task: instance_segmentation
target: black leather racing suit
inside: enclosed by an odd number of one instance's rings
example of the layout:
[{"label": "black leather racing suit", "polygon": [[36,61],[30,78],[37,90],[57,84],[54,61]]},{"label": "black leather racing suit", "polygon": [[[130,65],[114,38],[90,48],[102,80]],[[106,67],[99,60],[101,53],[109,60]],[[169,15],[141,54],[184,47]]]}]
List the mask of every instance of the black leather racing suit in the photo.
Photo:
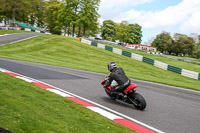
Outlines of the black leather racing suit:
[{"label": "black leather racing suit", "polygon": [[108,77],[108,79],[105,84],[104,87],[110,86],[113,80],[115,80],[118,84],[119,85],[115,88],[112,88],[111,91],[113,92],[113,96],[115,96],[119,94],[121,91],[122,93],[124,89],[129,86],[131,82],[130,81],[130,80],[125,74],[124,70],[121,68],[116,68],[116,69],[112,71],[112,72]]}]

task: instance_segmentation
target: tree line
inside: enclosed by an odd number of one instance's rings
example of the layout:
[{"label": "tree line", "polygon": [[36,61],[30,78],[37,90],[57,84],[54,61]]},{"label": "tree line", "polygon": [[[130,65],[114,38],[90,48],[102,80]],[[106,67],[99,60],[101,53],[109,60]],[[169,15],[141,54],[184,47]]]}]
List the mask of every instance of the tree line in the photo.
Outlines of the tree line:
[{"label": "tree line", "polygon": [[[123,21],[120,23],[116,23],[111,20],[105,20],[100,28],[98,20],[100,16],[98,13],[99,3],[100,5],[100,0],[0,0],[0,23],[3,19],[7,25],[9,22],[9,20],[23,22],[41,28],[45,28],[51,33],[60,35],[62,33],[74,36],[84,36],[88,37],[91,36],[95,36],[100,33],[103,40],[115,41],[118,40],[122,43],[136,44],[140,44],[142,36],[141,26],[137,24],[131,24],[127,21]],[[157,47],[157,49],[164,53],[175,55],[184,55],[193,57],[200,58],[200,35],[199,38],[199,43],[195,42],[192,38],[187,36],[187,35],[176,33],[172,38],[168,32],[163,32],[157,36],[151,44],[151,46]]]},{"label": "tree line", "polygon": [[50,33],[57,34],[61,34],[63,30],[65,35],[66,34],[74,36],[76,35],[79,36],[87,36],[94,35],[99,32],[99,30],[98,25],[99,27],[98,19],[100,16],[97,11],[98,11],[100,0],[45,0],[0,0],[0,21],[4,20],[7,24],[10,20],[22,22],[42,28],[48,29]]},{"label": "tree line", "polygon": [[131,24],[127,21],[123,21],[120,23],[116,23],[111,20],[105,20],[101,28],[101,36],[103,40],[115,41],[118,40],[122,43],[136,44],[140,44],[142,40],[142,30],[141,32],[142,27],[140,25],[136,24]]},{"label": "tree line", "polygon": [[170,54],[170,55],[174,55],[179,56],[177,55],[186,56],[200,58],[200,35],[198,36],[198,40],[196,43],[195,40],[193,38],[186,35],[185,34],[175,33],[173,37],[169,34],[171,33],[164,32],[158,35],[157,35],[153,42],[152,41],[151,46],[157,47],[157,49],[163,53]]}]

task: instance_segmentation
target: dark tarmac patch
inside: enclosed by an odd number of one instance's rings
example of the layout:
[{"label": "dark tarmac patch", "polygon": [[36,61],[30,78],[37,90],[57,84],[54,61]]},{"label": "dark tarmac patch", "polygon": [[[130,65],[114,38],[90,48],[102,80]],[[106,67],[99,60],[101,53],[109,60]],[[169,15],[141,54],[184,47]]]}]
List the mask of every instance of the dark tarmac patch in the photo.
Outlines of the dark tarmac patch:
[{"label": "dark tarmac patch", "polygon": [[56,71],[54,71],[46,69],[33,66],[30,66],[26,65],[13,62],[11,62],[4,60],[0,59],[0,67],[14,72],[19,73],[26,76],[36,79],[65,79],[70,80],[83,79],[87,79],[87,78],[74,75],[69,74]]}]

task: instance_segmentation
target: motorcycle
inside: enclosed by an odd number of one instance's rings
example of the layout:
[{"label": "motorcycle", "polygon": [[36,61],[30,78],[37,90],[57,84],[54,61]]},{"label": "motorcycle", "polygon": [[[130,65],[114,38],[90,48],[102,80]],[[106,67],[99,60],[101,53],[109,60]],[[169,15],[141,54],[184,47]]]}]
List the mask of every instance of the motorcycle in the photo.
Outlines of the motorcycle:
[{"label": "motorcycle", "polygon": [[[140,110],[144,110],[146,107],[146,102],[142,95],[141,95],[138,93],[136,93],[136,89],[137,85],[132,83],[132,84],[129,85],[123,92],[124,95],[127,95],[127,100],[125,102],[129,104],[133,104],[134,107]],[[111,87],[114,86],[118,85],[116,81],[113,81],[111,85],[105,88],[104,88],[106,93],[112,100],[116,100],[116,97],[112,96],[111,93]],[[105,78],[101,83],[102,86],[104,86],[104,85],[107,80],[107,78]]]}]

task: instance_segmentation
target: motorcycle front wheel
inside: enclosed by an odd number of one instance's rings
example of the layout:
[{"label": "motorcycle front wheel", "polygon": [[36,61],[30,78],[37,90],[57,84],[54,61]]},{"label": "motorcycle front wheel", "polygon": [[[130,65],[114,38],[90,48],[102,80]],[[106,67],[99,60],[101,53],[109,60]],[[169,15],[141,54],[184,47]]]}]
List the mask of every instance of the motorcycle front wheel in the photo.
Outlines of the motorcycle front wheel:
[{"label": "motorcycle front wheel", "polygon": [[116,99],[113,95],[112,97],[111,94],[105,89],[106,94],[113,100],[117,100]]},{"label": "motorcycle front wheel", "polygon": [[133,104],[135,107],[136,108],[140,110],[144,110],[146,107],[146,102],[142,95],[141,95],[138,93],[133,93],[130,98],[130,100]]}]

